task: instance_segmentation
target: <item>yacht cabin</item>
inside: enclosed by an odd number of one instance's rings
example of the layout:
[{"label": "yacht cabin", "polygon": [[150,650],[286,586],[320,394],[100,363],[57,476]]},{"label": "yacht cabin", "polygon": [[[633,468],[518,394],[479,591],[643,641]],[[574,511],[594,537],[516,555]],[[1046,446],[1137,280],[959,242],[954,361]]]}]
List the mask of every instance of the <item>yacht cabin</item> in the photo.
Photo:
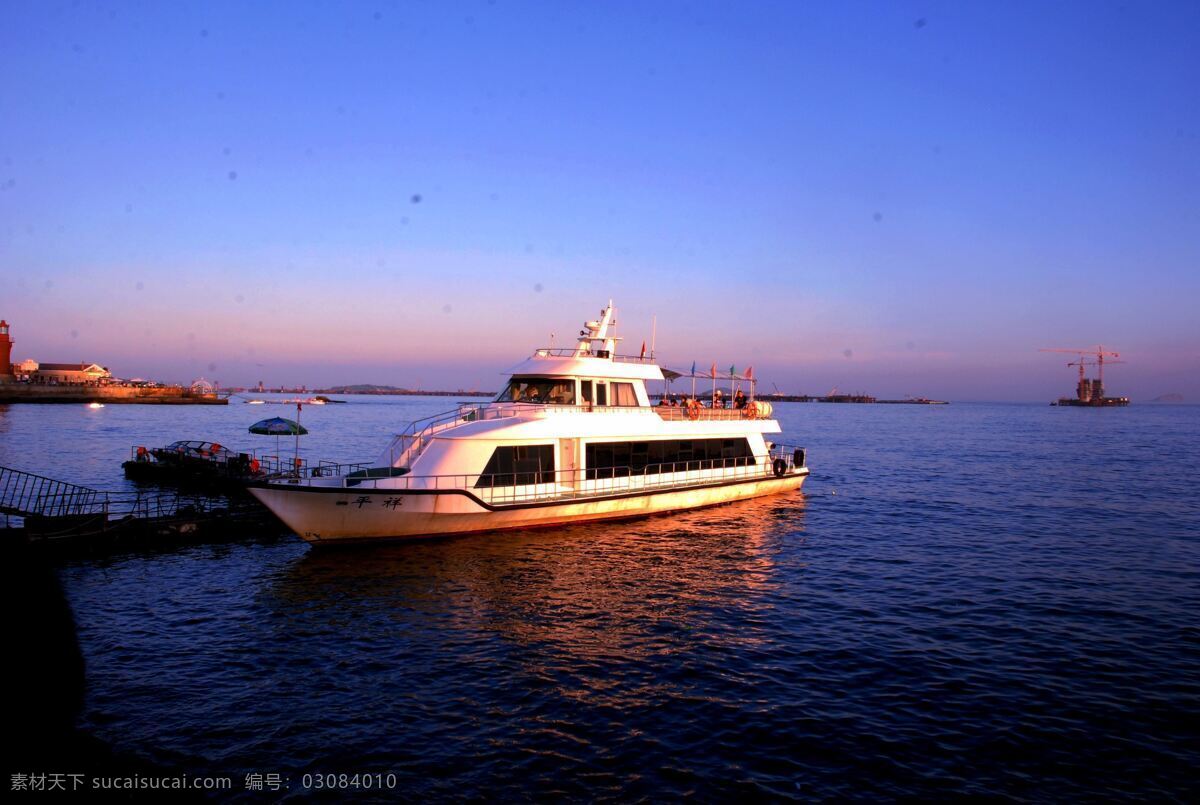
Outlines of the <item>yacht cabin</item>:
[{"label": "yacht cabin", "polygon": [[508,383],[490,404],[465,408],[440,426],[436,421],[396,437],[379,462],[399,475],[428,476],[461,475],[463,485],[496,494],[503,488],[550,485],[573,491],[592,482],[622,478],[674,476],[680,473],[715,477],[737,468],[770,464],[770,448],[762,434],[779,432],[777,422],[756,415],[770,410],[679,409],[652,405],[646,380],[664,381],[663,372],[651,357],[617,355],[611,301],[598,320],[586,322],[574,349],[542,348],[513,369]]}]

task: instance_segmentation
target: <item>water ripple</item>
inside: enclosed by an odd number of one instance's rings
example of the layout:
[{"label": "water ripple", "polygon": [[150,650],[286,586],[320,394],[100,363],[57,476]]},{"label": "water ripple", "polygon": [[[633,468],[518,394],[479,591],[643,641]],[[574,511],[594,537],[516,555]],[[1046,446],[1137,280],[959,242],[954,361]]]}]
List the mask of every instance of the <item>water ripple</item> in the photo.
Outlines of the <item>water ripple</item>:
[{"label": "water ripple", "polygon": [[[294,541],[198,548],[70,565],[63,572],[89,670],[85,725],[106,741],[164,764],[215,773],[380,771],[398,774],[405,798],[571,799],[1008,797],[1034,799],[1195,799],[1200,691],[1199,503],[1193,487],[1200,465],[1200,410],[1194,408],[1075,411],[1028,406],[784,406],[784,423],[808,443],[815,473],[804,495],[757,500],[674,517],[335,552],[315,552]],[[351,412],[331,429],[361,428],[374,414]]]}]

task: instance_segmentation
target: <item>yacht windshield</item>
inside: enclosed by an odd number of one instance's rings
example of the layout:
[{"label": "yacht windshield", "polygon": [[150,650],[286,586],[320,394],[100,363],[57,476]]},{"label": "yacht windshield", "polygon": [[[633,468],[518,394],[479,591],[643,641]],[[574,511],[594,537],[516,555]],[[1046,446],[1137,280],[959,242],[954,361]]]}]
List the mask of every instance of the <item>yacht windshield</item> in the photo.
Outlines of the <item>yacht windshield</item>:
[{"label": "yacht windshield", "polygon": [[513,377],[505,388],[495,400],[497,402],[518,402],[542,404],[575,405],[575,380],[569,380],[529,377]]}]

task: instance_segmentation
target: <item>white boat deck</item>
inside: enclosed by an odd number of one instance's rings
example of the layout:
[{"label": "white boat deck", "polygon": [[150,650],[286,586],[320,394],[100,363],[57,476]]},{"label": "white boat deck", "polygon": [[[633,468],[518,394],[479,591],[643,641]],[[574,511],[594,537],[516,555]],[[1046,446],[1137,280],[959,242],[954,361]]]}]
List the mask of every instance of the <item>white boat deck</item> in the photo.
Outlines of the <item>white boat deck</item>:
[{"label": "white boat deck", "polygon": [[622,467],[587,470],[534,471],[517,475],[511,473],[494,476],[473,474],[433,475],[374,475],[357,465],[322,464],[289,479],[285,476],[275,479],[291,485],[341,488],[349,491],[384,491],[392,493],[442,491],[465,491],[492,506],[522,505],[534,502],[575,501],[745,481],[765,480],[807,470],[803,449],[777,445],[766,458],[760,456],[756,464],[747,458],[697,460],[667,465],[654,465],[638,468]]}]

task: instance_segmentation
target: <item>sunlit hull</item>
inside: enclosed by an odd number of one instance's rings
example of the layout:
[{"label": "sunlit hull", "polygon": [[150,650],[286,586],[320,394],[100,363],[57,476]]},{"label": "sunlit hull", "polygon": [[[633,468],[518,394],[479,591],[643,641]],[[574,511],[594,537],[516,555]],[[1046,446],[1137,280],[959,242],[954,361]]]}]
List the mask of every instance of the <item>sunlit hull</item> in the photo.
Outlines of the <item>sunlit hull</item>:
[{"label": "sunlit hull", "polygon": [[798,490],[808,475],[808,468],[800,468],[780,477],[765,475],[748,479],[650,491],[632,490],[599,497],[561,501],[551,500],[507,506],[493,506],[466,490],[417,490],[354,489],[274,484],[250,488],[254,496],[306,541],[317,544],[379,540],[398,540],[633,517],[697,508]]}]

